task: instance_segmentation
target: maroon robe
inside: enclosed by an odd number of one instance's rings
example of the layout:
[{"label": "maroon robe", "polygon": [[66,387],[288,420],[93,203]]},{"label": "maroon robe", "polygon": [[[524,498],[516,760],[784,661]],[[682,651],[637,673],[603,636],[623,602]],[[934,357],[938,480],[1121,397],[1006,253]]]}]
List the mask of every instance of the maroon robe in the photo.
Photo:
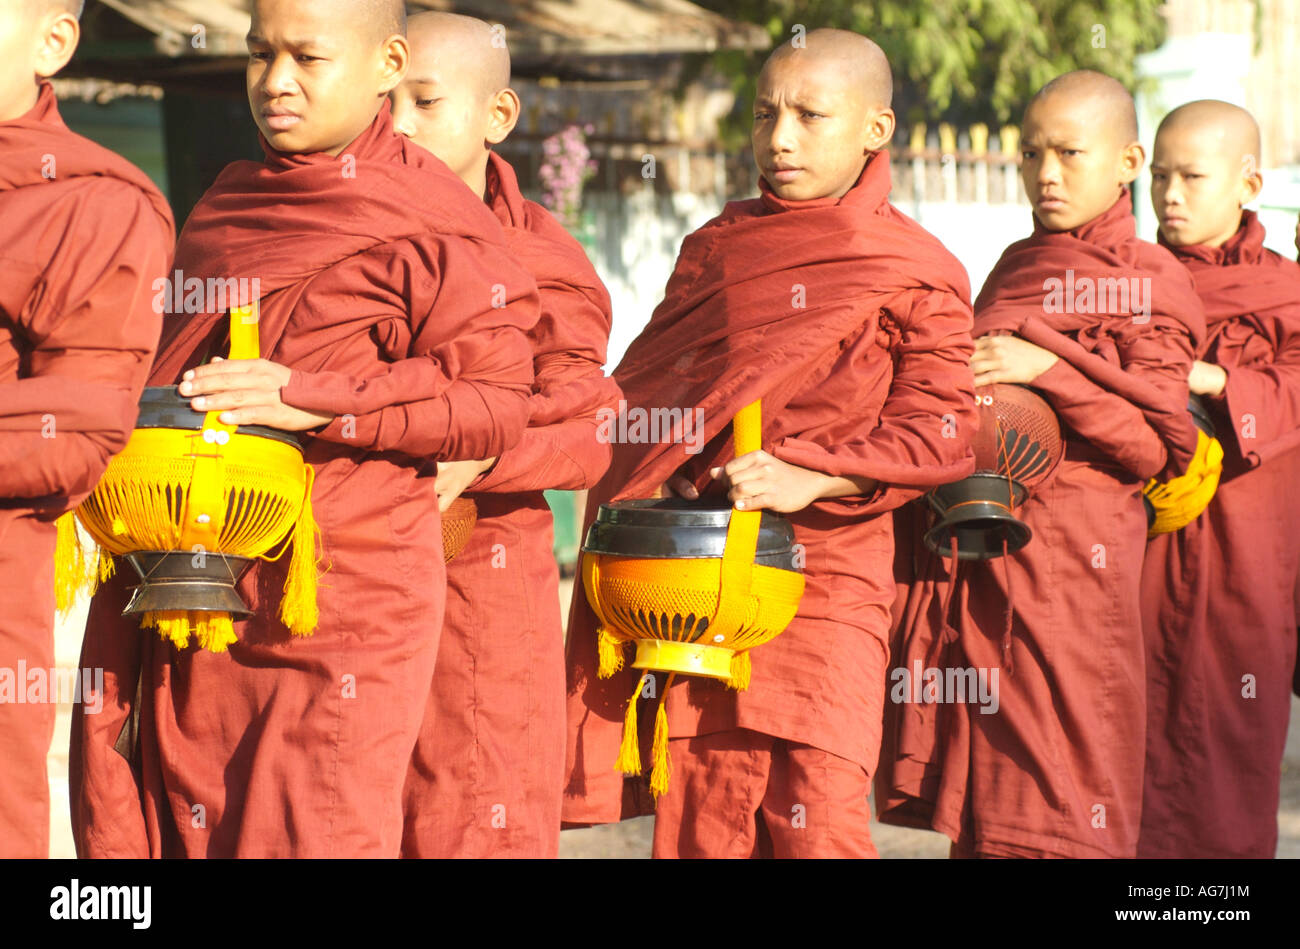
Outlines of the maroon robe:
[{"label": "maroon robe", "polygon": [[543,490],[583,490],[595,485],[609,463],[610,447],[596,437],[601,409],[616,411],[620,388],[603,371],[611,322],[610,297],[578,242],[541,206],[524,199],[511,166],[493,152],[488,158],[486,202],[504,226],[511,251],[538,282],[542,317],[530,333],[536,377],[528,427],[518,445],[508,450],[465,493],[477,503],[478,517],[467,545],[447,568],[447,604],[432,690],[405,786],[406,823],[402,853],[412,857],[554,857],[558,855],[564,748],[564,642],[550,511]]},{"label": "maroon robe", "polygon": [[[968,432],[974,419],[966,277],[960,265],[935,238],[889,204],[889,155],[877,153],[846,196],[799,202],[782,200],[763,183],[760,198],[729,203],[721,215],[685,239],[662,304],[615,372],[631,407],[700,409],[704,423],[695,455],[683,441],[616,445],[610,472],[592,493],[586,519],[606,500],[649,496],[679,469],[707,491],[709,468],[733,458],[730,420],[743,405],[763,398],[763,448],[783,461],[836,476],[860,476],[880,482],[871,496],[822,499],[788,516],[806,556],[806,589],[796,618],[779,637],[753,650],[751,688],[738,694],[713,679],[679,677],[665,700],[675,769],[685,771],[690,738],[736,732],[736,746],[713,787],[737,787],[739,796],[706,804],[717,819],[699,846],[709,853],[731,852],[722,816],[735,807],[750,807],[735,819],[753,823],[761,791],[740,787],[749,780],[747,730],[837,757],[856,771],[859,798],[866,799],[878,749],[889,608],[893,595],[891,509],[930,487],[971,473]],[[565,822],[605,823],[648,810],[640,781],[631,781],[625,807],[623,776],[615,770],[625,705],[641,672],[627,668],[607,681],[596,678],[596,620],[579,588],[573,600],[568,642],[569,708]],[[691,831],[677,824],[700,811],[694,801],[662,813],[656,835]],[[866,808],[837,815],[860,824],[843,835],[869,842]],[[668,794],[704,793],[709,782],[673,778]]]},{"label": "maroon robe", "polygon": [[[1145,689],[1138,587],[1147,527],[1140,490],[1148,477],[1184,469],[1197,441],[1185,404],[1193,347],[1204,335],[1203,315],[1187,274],[1166,250],[1136,239],[1129,196],[1124,193],[1110,210],[1072,232],[1050,233],[1035,221],[1034,235],[1007,248],[976,302],[975,335],[1014,332],[1061,357],[1031,385],[1048,400],[1061,420],[1066,450],[1056,472],[1016,512],[1034,534],[1028,546],[1010,556],[951,568],[918,541],[927,519],[915,509],[898,520],[912,562],[898,565],[909,585],[896,622],[894,684],[905,685],[901,672],[936,669],[945,682],[973,674],[996,699],[963,702],[955,690],[919,702],[900,687],[888,711],[884,759],[876,789],[881,820],[939,830],[955,841],[955,854],[990,856],[1132,857],[1136,851],[1141,799],[1145,720]],[[1107,279],[1150,281],[1133,285],[1151,305],[1149,315],[1094,305],[1060,311],[1048,296],[1051,279],[1099,289]]]},{"label": "maroon robe", "polygon": [[[91,856],[397,856],[402,834],[401,789],[433,675],[446,586],[434,480],[428,461],[491,457],[516,444],[526,424],[532,367],[526,332],[537,319],[536,283],[509,256],[500,224],[441,161],[394,133],[386,101],[372,125],[338,157],[267,152],[266,162],[237,162],[226,169],[190,216],[177,248],[177,267],[188,276],[260,278],[262,353],[294,371],[281,396],[289,404],[339,417],[306,439],[305,458],[315,468],[314,506],[321,533],[320,623],[311,637],[292,637],[277,617],[287,561],[254,564],[238,586],[255,615],[235,628],[240,640],[225,655],[175,647],[120,616],[126,581],[102,589],[92,606],[81,664],[106,666],[106,714],[74,731],[70,779],[78,853]],[[207,312],[173,320],[153,372],[154,384],[167,384],[210,354],[224,353],[224,314]],[[138,754],[130,762],[115,750],[140,680]]]},{"label": "maroon robe", "polygon": [[[0,294],[0,605],[0,857],[44,857],[49,842],[49,803],[46,760],[55,724],[54,642],[56,517],[77,505],[95,487],[111,456],[125,445],[135,421],[138,400],[161,330],[161,312],[153,309],[153,283],[166,272],[175,230],[166,201],[144,174],[117,155],[67,129],[60,117],[51,84],[42,83],[37,104],[24,116],[0,125],[0,244],[4,258]],[[83,694],[76,720],[98,700]]]},{"label": "maroon robe", "polygon": [[1291,682],[1296,659],[1295,579],[1300,572],[1300,509],[1294,496],[1300,473],[1300,266],[1263,247],[1264,229],[1248,210],[1237,233],[1219,248],[1196,246],[1170,248],[1191,272],[1205,307],[1210,333],[1199,358],[1225,368],[1228,382],[1220,396],[1206,399],[1225,453],[1225,470],[1210,508],[1180,532],[1156,536],[1149,544],[1143,571],[1143,619],[1147,643],[1148,725],[1139,857],[1271,858],[1276,853],[1281,766],[1291,712]]}]

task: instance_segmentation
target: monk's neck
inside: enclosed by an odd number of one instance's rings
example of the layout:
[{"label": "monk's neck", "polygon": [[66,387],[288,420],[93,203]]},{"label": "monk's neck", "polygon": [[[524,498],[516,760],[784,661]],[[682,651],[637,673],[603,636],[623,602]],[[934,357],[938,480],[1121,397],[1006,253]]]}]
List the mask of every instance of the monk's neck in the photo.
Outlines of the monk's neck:
[{"label": "monk's neck", "polygon": [[21,118],[33,110],[39,101],[40,88],[39,84],[34,84],[15,100],[5,105],[3,110],[0,114],[0,122],[10,122]]},{"label": "monk's neck", "polygon": [[488,162],[487,153],[485,152],[481,161],[477,161],[471,169],[461,176],[463,181],[480,200],[486,200],[487,186],[487,168]]}]

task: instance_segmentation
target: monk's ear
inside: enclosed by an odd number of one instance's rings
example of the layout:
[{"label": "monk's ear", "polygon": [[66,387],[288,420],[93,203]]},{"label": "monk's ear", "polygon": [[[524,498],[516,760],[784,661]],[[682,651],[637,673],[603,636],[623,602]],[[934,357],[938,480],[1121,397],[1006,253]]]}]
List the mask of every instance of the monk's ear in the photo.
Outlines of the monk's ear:
[{"label": "monk's ear", "polygon": [[896,125],[896,118],[892,109],[886,108],[868,114],[865,124],[863,139],[864,152],[877,152],[886,147],[892,138]]},{"label": "monk's ear", "polygon": [[73,55],[79,42],[80,32],[78,19],[67,12],[60,12],[48,18],[43,24],[36,60],[36,76],[47,79],[55,75],[65,67]]},{"label": "monk's ear", "polygon": [[1145,151],[1142,145],[1135,141],[1124,147],[1121,153],[1119,173],[1121,186],[1131,184],[1137,177],[1145,162]]},{"label": "monk's ear", "polygon": [[1239,194],[1239,205],[1243,207],[1254,201],[1259,195],[1262,190],[1263,181],[1262,174],[1259,169],[1257,157],[1253,155],[1248,155],[1243,158],[1242,179]]},{"label": "monk's ear", "polygon": [[513,132],[520,117],[521,105],[518,95],[513,89],[507,88],[497,94],[490,105],[491,119],[485,140],[492,145],[500,144]]},{"label": "monk's ear", "polygon": [[381,50],[381,65],[379,94],[387,96],[404,78],[409,67],[411,55],[409,43],[406,38],[397,33],[388,38]]}]

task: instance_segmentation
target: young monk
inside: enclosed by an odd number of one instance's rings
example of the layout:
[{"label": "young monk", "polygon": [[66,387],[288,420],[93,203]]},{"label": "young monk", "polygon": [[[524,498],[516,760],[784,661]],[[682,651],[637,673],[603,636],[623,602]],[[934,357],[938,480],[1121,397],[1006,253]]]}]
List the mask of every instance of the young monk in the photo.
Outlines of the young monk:
[{"label": "young monk", "polygon": [[617,410],[619,387],[603,373],[611,319],[609,295],[580,246],[544,208],[522,197],[512,166],[491,150],[511,133],[519,116],[519,98],[510,86],[510,57],[502,37],[483,20],[429,11],[407,20],[413,65],[392,95],[395,128],[442,159],[501,220],[511,249],[536,279],[541,297],[541,319],[531,333],[535,375],[529,427],[520,443],[494,460],[440,463],[437,488],[443,509],[467,487],[477,506],[477,520],[468,544],[447,568],[447,605],[432,689],[405,789],[406,825],[402,853],[414,857],[554,857],[558,855],[564,738],[563,641],[551,517],[543,489],[579,490],[593,487],[609,463],[610,447],[597,439],[599,409]]},{"label": "young monk", "polygon": [[[260,0],[253,4],[248,75],[249,102],[265,143],[266,160],[230,165],[196,207],[178,243],[176,265],[185,275],[259,278],[263,358],[200,365],[209,353],[224,353],[226,314],[214,311],[171,319],[152,378],[155,385],[176,382],[197,411],[219,410],[223,421],[309,431],[303,454],[315,470],[314,506],[321,533],[320,620],[313,636],[292,639],[276,614],[288,558],[252,566],[239,588],[256,615],[236,627],[239,639],[226,654],[178,649],[119,617],[125,593],[122,583],[95,598],[82,663],[106,665],[107,706],[119,711],[74,733],[72,791],[79,853],[90,855],[283,856],[398,856],[402,833],[401,789],[423,715],[437,653],[445,589],[435,480],[426,460],[491,459],[517,442],[527,421],[532,357],[526,334],[538,317],[535,283],[511,258],[498,221],[439,160],[393,132],[387,96],[406,73],[409,57],[402,3],[374,0],[361,18],[349,0]],[[141,683],[137,768],[115,750],[132,707],[137,675]]]},{"label": "young monk", "polygon": [[[685,678],[667,691],[671,780],[657,804],[653,854],[659,857],[874,856],[867,801],[879,744],[892,581],[890,509],[928,488],[970,474],[969,436],[974,415],[966,276],[938,241],[888,203],[890,170],[887,146],[894,129],[890,67],[878,45],[852,32],[820,29],[807,34],[805,47],[784,44],[767,61],[758,80],[752,140],[761,179],[761,197],[729,204],[722,214],[685,240],[663,302],[615,372],[631,406],[703,409],[703,450],[693,456],[682,443],[616,444],[610,472],[593,493],[588,520],[604,500],[653,496],[662,486],[687,497],[725,496],[740,510],[767,509],[788,515],[805,555],[807,587],[795,619],[779,637],[753,650],[751,686],[739,693],[712,679]],[[574,601],[569,634],[569,731],[564,819],[571,824],[609,822],[649,809],[642,786],[614,772],[626,702],[641,672],[629,668],[607,680],[597,679],[596,622],[580,591]],[[762,397],[763,449],[734,459],[730,423],[738,409]]]},{"label": "young monk", "polygon": [[1191,271],[1210,329],[1188,379],[1192,391],[1202,397],[1226,452],[1225,471],[1210,508],[1180,533],[1157,535],[1148,546],[1143,575],[1143,617],[1146,636],[1148,692],[1145,783],[1138,855],[1144,857],[1273,857],[1276,853],[1281,766],[1291,710],[1290,687],[1296,656],[1294,583],[1300,564],[1300,512],[1293,495],[1300,471],[1300,265],[1263,247],[1265,232],[1253,211],[1242,210],[1261,192],[1259,129],[1248,111],[1224,102],[1204,99],[1177,108],[1162,120],[1153,149],[1151,198],[1160,224],[1159,240]]},{"label": "young monk", "polygon": [[1128,189],[1144,161],[1132,99],[1119,82],[1096,72],[1078,71],[1055,78],[1035,95],[1024,114],[1021,176],[1034,213],[1034,235],[1007,248],[975,302],[975,382],[1028,384],[1046,398],[1061,421],[1065,452],[1053,479],[1039,486],[1016,514],[1034,532],[1028,547],[997,560],[962,563],[958,574],[915,542],[918,566],[900,622],[896,665],[966,669],[997,683],[997,704],[954,703],[900,706],[892,716],[878,789],[881,820],[936,829],[954,840],[953,856],[1131,857],[1136,853],[1142,791],[1145,708],[1139,580],[1147,529],[1141,488],[1153,476],[1189,470],[1199,440],[1186,409],[1193,348],[1204,336],[1203,316],[1186,271],[1164,249],[1137,240]]},{"label": "young monk", "polygon": [[152,308],[152,283],[167,271],[174,233],[170,208],[147,177],[127,161],[67,129],[61,119],[49,79],[67,64],[78,43],[81,2],[18,0],[0,6],[0,243],[4,257],[0,294],[0,605],[0,858],[45,857],[50,837],[46,759],[54,730],[57,696],[47,689],[33,690],[24,669],[46,675],[54,666],[56,517],[78,504],[94,487],[113,453],[124,447],[135,420],[137,403],[159,336],[162,315]]}]

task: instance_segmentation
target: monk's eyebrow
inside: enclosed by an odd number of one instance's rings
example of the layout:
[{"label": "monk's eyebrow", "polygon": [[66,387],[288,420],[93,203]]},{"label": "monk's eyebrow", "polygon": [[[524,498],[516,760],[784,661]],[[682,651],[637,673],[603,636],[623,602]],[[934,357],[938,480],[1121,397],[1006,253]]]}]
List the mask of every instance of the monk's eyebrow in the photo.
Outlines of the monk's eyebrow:
[{"label": "monk's eyebrow", "polygon": [[[790,98],[786,103],[787,107],[799,111],[810,111],[822,113],[829,111],[829,105],[803,99]],[[775,105],[772,100],[764,98],[755,98],[754,108],[771,108]]]},{"label": "monk's eyebrow", "polygon": [[[330,42],[320,37],[309,37],[302,39],[293,39],[286,41],[285,45],[291,48],[298,49],[311,48],[318,49],[329,48]],[[246,37],[246,42],[250,45],[270,45],[265,37],[250,31]]]}]

